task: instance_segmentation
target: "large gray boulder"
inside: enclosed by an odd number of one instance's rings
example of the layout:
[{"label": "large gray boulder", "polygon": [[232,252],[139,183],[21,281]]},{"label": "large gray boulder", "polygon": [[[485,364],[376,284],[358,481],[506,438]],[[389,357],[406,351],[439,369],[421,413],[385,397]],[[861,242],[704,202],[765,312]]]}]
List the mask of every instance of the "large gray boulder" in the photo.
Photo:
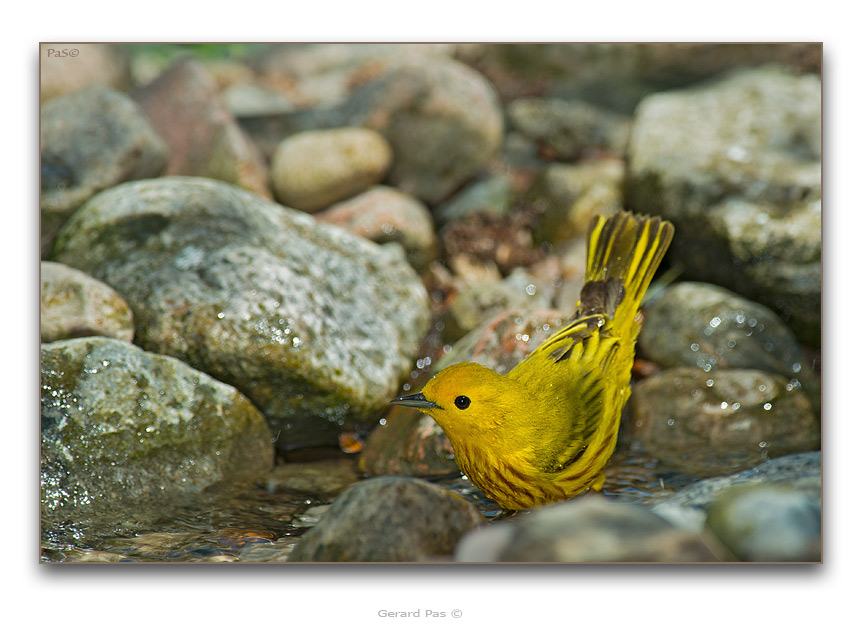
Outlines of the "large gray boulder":
[{"label": "large gray boulder", "polygon": [[133,307],[136,341],[150,351],[172,355],[242,391],[264,412],[282,449],[333,444],[345,423],[373,419],[411,369],[416,344],[430,325],[427,293],[397,244],[383,247],[228,184],[211,180],[175,177],[122,185],[93,198],[71,220],[58,239],[56,259],[83,270],[111,285]]}]

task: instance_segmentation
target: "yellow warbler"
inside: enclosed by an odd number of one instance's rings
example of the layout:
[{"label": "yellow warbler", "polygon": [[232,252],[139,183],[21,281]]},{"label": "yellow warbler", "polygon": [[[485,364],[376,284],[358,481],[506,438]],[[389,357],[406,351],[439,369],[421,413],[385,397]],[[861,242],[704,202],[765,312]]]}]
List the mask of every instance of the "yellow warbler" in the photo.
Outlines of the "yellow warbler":
[{"label": "yellow warbler", "polygon": [[475,363],[459,363],[445,368],[426,383],[421,393],[398,397],[391,402],[417,408],[434,418],[451,442],[458,466],[481,491],[507,509],[518,510],[573,497],[589,488],[602,489],[605,468],[615,448],[621,412],[630,394],[630,377],[641,320],[637,312],[645,292],[673,236],[673,225],[658,218],[620,212],[609,218],[594,216],[589,229],[585,281],[575,315],[505,376]]}]

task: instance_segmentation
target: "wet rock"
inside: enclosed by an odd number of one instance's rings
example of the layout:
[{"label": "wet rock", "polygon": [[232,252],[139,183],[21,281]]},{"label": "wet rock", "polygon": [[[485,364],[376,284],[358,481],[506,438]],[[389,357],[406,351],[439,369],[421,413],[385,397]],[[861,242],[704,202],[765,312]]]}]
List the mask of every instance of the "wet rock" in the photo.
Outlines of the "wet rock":
[{"label": "wet rock", "polygon": [[622,203],[622,186],[624,174],[624,165],[622,159],[604,158],[572,165],[557,163],[551,164],[537,180],[527,194],[527,201],[539,217],[535,235],[536,242],[548,242],[557,245],[575,238],[583,238],[588,229],[591,218],[597,214],[608,216],[623,208]]},{"label": "wet rock", "polygon": [[670,286],[659,294],[650,302],[638,343],[645,357],[665,367],[690,366],[698,367],[707,372],[723,369],[755,369],[776,374],[800,383],[815,405],[819,405],[819,383],[794,335],[775,313],[766,307],[741,297],[720,287],[704,283],[682,282]]},{"label": "wet rock", "polygon": [[65,44],[44,43],[40,45],[40,102],[45,102],[55,97],[77,91],[90,86],[103,86],[119,91],[127,91],[131,85],[131,74],[128,56],[120,46],[112,44],[84,43]]},{"label": "wet rock", "polygon": [[681,528],[698,531],[704,527],[707,517],[707,511],[721,494],[730,487],[736,485],[744,485],[767,484],[777,486],[785,486],[820,501],[822,476],[820,451],[789,455],[767,461],[753,468],[726,476],[722,476],[701,480],[652,505],[652,510],[674,525]]},{"label": "wet rock", "polygon": [[394,188],[378,185],[354,197],[332,206],[314,215],[319,220],[339,226],[380,244],[396,242],[405,250],[409,262],[418,272],[422,272],[437,255],[438,243],[433,221],[427,207],[416,199]]},{"label": "wet rock", "polygon": [[41,233],[43,254],[48,250],[59,228],[78,207],[97,192],[126,181],[157,176],[164,170],[168,157],[168,147],[149,124],[139,108],[128,96],[106,87],[94,86],[54,98],[44,104],[41,110],[40,138],[41,192]]},{"label": "wet rock", "polygon": [[282,451],[312,445],[334,445],[343,424],[377,418],[376,410],[389,401],[412,366],[414,349],[430,323],[426,291],[398,248],[388,249],[222,182],[194,178],[171,177],[115,187],[90,201],[68,224],[57,247],[57,260],[75,265],[114,287],[134,310],[137,341],[148,350],[172,355],[242,390],[266,415]]},{"label": "wet rock", "polygon": [[629,167],[626,185],[626,203],[634,211],[660,214],[674,223],[677,231],[668,258],[684,267],[686,278],[721,285],[776,310],[805,344],[820,345],[821,267],[821,81],[816,75],[797,76],[776,68],[762,68],[733,74],[721,81],[684,91],[655,94],[645,99],[636,112],[629,147]]},{"label": "wet rock", "polygon": [[268,171],[261,155],[221,102],[218,85],[203,65],[191,59],[181,59],[146,87],[136,91],[134,96],[156,130],[170,147],[171,155],[165,175],[201,176],[232,183],[268,198],[272,196],[268,186]]},{"label": "wet rock", "polygon": [[696,533],[675,528],[645,507],[632,504],[611,502],[600,496],[587,496],[563,503],[539,508],[511,522],[499,522],[490,528],[473,531],[460,541],[456,550],[455,559],[462,562],[710,562],[722,560],[723,549]]},{"label": "wet rock", "polygon": [[386,140],[377,132],[364,128],[339,128],[335,129],[302,132],[288,137],[278,145],[272,161],[271,176],[277,199],[289,207],[308,212],[315,212],[367,189],[381,181],[392,163],[392,152]]},{"label": "wet rock", "polygon": [[132,315],[129,305],[109,286],[77,270],[61,264],[43,261],[41,265],[41,286],[40,331],[42,343],[78,337],[93,336],[103,336],[131,342],[134,333]]},{"label": "wet rock", "polygon": [[751,467],[769,457],[818,449],[820,441],[820,425],[805,394],[786,378],[755,370],[719,370],[707,373],[698,368],[676,368],[663,371],[640,381],[634,386],[630,403],[631,417],[623,423],[626,433],[637,440],[654,456],[669,465],[683,467],[697,464],[704,472],[725,473],[730,469]]},{"label": "wet rock", "polygon": [[541,151],[552,160],[571,161],[596,151],[624,154],[631,122],[628,117],[590,104],[584,101],[553,98],[525,98],[515,100],[508,104],[506,111],[514,129],[539,145]]},{"label": "wet rock", "polygon": [[454,342],[486,321],[505,311],[512,309],[525,310],[550,308],[552,289],[520,268],[501,281],[485,281],[469,285],[454,298],[444,317],[445,328],[443,335],[446,342]]},{"label": "wet rock", "polygon": [[483,524],[484,520],[478,510],[464,499],[442,488],[418,479],[402,477],[381,477],[367,480],[347,490],[336,499],[318,524],[304,535],[291,554],[290,561],[393,562],[438,560],[451,555],[459,538],[465,533]]},{"label": "wet rock", "polygon": [[454,459],[454,453],[451,444],[433,418],[414,409],[396,406],[385,417],[369,436],[364,445],[358,465],[362,471],[371,476],[388,475],[404,475],[424,477],[443,476],[459,473],[459,469]]},{"label": "wet rock", "polygon": [[330,127],[341,126],[362,126],[378,131],[386,138],[393,150],[393,163],[387,182],[433,206],[440,203],[456,189],[476,175],[498,151],[503,138],[503,116],[496,94],[490,84],[483,76],[464,65],[443,57],[428,56],[420,62],[408,60],[388,68],[377,77],[354,90],[342,105],[329,111],[316,112],[309,123]]},{"label": "wet rock", "polygon": [[441,224],[466,218],[475,213],[481,212],[499,216],[508,214],[512,206],[514,198],[514,193],[511,182],[506,176],[496,175],[480,180],[469,185],[459,192],[449,200],[435,208],[434,213],[435,220]]},{"label": "wet rock", "polygon": [[79,338],[42,345],[41,359],[41,449],[42,521],[55,524],[113,516],[123,520],[148,513],[148,509],[184,493],[197,493],[217,483],[247,480],[269,470],[274,460],[271,433],[259,411],[235,389],[185,365],[174,358],[148,353],[127,342],[104,338]]},{"label": "wet rock", "polygon": [[756,484],[732,486],[722,491],[709,509],[706,522],[708,528],[740,561],[774,562],[821,561],[821,548],[822,536],[820,499],[784,485]]},{"label": "wet rock", "polygon": [[331,496],[339,493],[359,480],[354,461],[350,459],[335,461],[299,462],[282,464],[275,467],[267,480],[267,490],[272,491],[278,491],[287,490],[319,496]]}]

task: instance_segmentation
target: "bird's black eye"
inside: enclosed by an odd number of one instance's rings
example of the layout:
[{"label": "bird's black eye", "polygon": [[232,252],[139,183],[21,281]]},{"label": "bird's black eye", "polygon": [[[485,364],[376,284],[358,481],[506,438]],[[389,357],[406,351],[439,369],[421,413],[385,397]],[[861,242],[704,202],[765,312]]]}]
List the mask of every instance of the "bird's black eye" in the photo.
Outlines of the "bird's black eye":
[{"label": "bird's black eye", "polygon": [[461,395],[455,398],[455,406],[460,409],[463,410],[469,407],[471,401],[467,396]]}]

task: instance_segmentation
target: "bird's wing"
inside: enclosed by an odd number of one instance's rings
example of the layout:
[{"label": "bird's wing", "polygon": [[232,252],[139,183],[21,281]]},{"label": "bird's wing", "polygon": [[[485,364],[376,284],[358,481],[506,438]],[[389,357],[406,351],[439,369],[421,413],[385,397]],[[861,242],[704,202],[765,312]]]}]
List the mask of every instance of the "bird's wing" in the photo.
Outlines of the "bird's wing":
[{"label": "bird's wing", "polygon": [[542,406],[535,419],[541,430],[542,444],[536,449],[537,463],[547,471],[552,473],[564,470],[579,460],[599,430],[608,413],[608,395],[618,384],[612,379],[612,364],[619,348],[619,338],[613,334],[604,332],[608,321],[606,315],[594,314],[573,320],[549,339],[507,375],[535,390],[536,397],[551,395],[551,406]]}]

